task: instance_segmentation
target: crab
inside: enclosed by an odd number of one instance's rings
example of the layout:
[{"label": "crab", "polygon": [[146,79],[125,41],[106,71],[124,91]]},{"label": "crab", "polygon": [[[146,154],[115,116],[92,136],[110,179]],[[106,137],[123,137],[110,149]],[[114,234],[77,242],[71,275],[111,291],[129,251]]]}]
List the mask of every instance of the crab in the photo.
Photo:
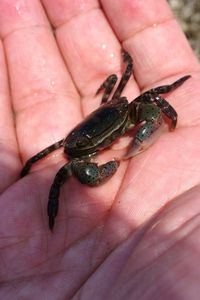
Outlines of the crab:
[{"label": "crab", "polygon": [[184,83],[191,75],[187,75],[168,85],[160,86],[149,90],[140,95],[129,103],[126,97],[121,97],[122,92],[133,71],[133,62],[131,57],[128,52],[122,50],[123,60],[126,66],[119,83],[111,98],[111,94],[117,81],[117,76],[114,74],[110,75],[101,85],[96,94],[103,92],[101,106],[90,114],[81,122],[64,138],[46,148],[28,160],[25,164],[21,172],[21,178],[27,174],[34,163],[61,147],[64,147],[64,152],[68,158],[68,162],[60,168],[55,177],[50,190],[47,210],[49,221],[49,227],[52,231],[58,211],[60,188],[69,177],[73,175],[78,179],[80,183],[92,186],[97,186],[113,176],[119,166],[119,160],[114,159],[103,164],[99,165],[92,160],[100,151],[110,146],[115,140],[123,135],[132,128],[136,126],[136,130],[128,152],[125,158],[131,157],[147,149],[155,140],[153,137],[164,122],[164,114],[170,121],[170,129],[175,129],[177,122],[177,114],[173,107],[163,98],[159,95],[171,92]]}]

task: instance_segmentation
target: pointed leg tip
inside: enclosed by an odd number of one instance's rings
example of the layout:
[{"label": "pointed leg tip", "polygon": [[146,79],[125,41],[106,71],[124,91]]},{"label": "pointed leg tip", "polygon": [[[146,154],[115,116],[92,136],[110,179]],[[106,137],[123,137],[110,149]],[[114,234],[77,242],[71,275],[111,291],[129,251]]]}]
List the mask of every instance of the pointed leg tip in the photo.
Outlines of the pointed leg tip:
[{"label": "pointed leg tip", "polygon": [[170,130],[173,131],[174,131],[177,125],[177,120],[172,120],[171,126]]},{"label": "pointed leg tip", "polygon": [[122,55],[126,52],[124,48],[121,48],[121,51]]},{"label": "pointed leg tip", "polygon": [[20,178],[22,178],[26,176],[28,172],[27,168],[24,167],[21,172],[20,174]]},{"label": "pointed leg tip", "polygon": [[104,88],[103,88],[102,84],[97,90],[95,94],[96,97],[100,92],[102,92]]},{"label": "pointed leg tip", "polygon": [[185,81],[192,77],[191,75],[184,75],[186,76],[182,77],[182,80]]},{"label": "pointed leg tip", "polygon": [[26,174],[22,171],[20,174],[20,178],[23,178]]},{"label": "pointed leg tip", "polygon": [[53,231],[55,220],[55,218],[51,216],[49,216],[49,228],[52,233]]}]

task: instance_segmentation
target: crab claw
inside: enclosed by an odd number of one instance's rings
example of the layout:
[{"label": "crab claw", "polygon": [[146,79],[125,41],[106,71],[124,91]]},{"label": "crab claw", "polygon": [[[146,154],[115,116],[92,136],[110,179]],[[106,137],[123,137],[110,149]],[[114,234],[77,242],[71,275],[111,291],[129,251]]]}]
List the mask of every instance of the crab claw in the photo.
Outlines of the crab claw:
[{"label": "crab claw", "polygon": [[123,160],[128,159],[141,153],[147,149],[157,141],[163,132],[166,127],[165,123],[163,122],[159,127],[155,128],[153,128],[153,124],[148,123],[148,127],[147,124],[147,123],[140,127],[137,132],[126,154],[122,157]]}]

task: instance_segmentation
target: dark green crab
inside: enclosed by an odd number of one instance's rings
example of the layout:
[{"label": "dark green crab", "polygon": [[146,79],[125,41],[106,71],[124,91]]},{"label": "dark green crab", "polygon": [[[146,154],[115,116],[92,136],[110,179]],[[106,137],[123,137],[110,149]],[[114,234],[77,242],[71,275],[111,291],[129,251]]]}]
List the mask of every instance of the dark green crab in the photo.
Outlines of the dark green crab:
[{"label": "dark green crab", "polygon": [[152,138],[163,122],[163,112],[171,121],[171,128],[175,129],[177,121],[177,114],[173,107],[164,99],[159,95],[170,92],[174,90],[190,77],[188,74],[171,84],[157,87],[145,92],[129,103],[126,97],[121,97],[121,93],[132,73],[133,67],[132,58],[126,51],[122,50],[123,59],[126,64],[126,67],[118,86],[111,99],[108,101],[110,95],[117,80],[117,76],[114,74],[109,76],[98,89],[97,93],[104,91],[100,107],[89,115],[70,132],[67,137],[46,148],[28,160],[21,172],[21,177],[25,176],[30,169],[33,163],[43,158],[56,149],[63,147],[69,161],[59,170],[55,177],[49,193],[48,209],[49,223],[49,229],[53,229],[54,223],[58,210],[58,203],[60,188],[69,176],[73,175],[83,184],[94,186],[99,184],[112,176],[116,171],[119,165],[119,161],[113,160],[101,165],[92,162],[92,158],[100,151],[110,146],[117,138],[121,136],[133,127],[137,125],[137,129],[133,139],[129,153],[127,157],[133,156],[146,149],[156,140]]}]

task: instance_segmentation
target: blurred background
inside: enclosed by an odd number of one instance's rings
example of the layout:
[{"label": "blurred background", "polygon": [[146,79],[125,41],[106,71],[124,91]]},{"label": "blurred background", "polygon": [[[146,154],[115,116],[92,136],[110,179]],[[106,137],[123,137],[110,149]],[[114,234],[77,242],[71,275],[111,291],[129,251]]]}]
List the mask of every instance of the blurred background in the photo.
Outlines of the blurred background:
[{"label": "blurred background", "polygon": [[200,0],[168,0],[169,3],[175,15],[182,27],[188,39],[198,58],[200,58]]}]

